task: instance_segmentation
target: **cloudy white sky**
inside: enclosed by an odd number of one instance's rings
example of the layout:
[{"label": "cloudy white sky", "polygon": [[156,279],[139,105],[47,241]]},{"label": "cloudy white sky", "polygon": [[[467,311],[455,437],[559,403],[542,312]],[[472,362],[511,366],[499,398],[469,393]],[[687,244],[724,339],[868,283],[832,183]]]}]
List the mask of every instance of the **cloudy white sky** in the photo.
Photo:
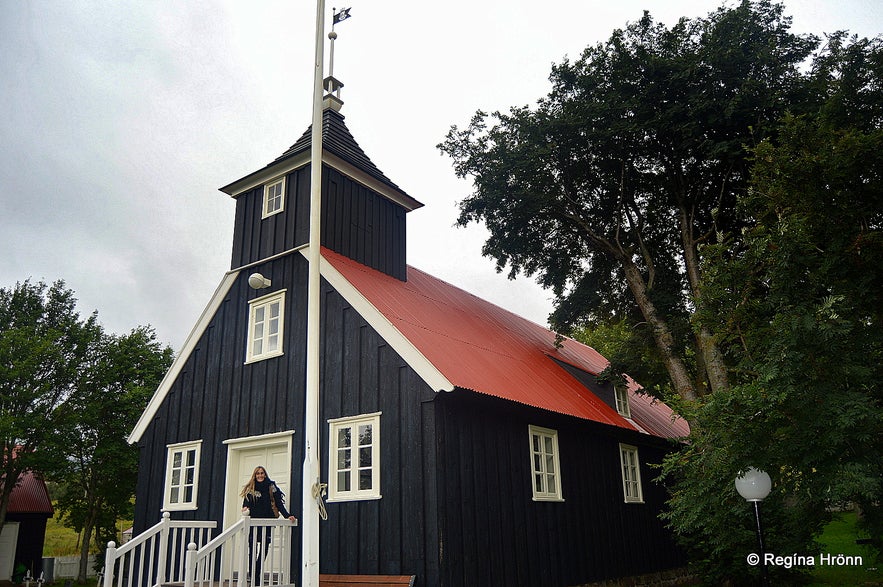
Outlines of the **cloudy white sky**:
[{"label": "cloudy white sky", "polygon": [[[77,294],[83,314],[96,310],[108,331],[122,333],[142,324],[153,324],[161,340],[178,350],[230,263],[234,201],[216,189],[265,165],[289,147],[310,124],[315,1],[79,1],[0,0],[0,288],[25,279],[64,280]],[[345,121],[362,147],[384,173],[426,206],[409,215],[409,263],[542,324],[551,310],[550,296],[527,278],[511,281],[495,273],[493,261],[480,256],[483,228],[455,229],[456,203],[470,191],[469,183],[455,179],[450,162],[435,149],[451,124],[464,125],[476,108],[491,111],[530,103],[547,93],[550,65],[608,38],[613,29],[640,18],[644,8],[669,26],[679,17],[705,15],[720,3],[695,0],[450,0],[443,2],[329,0],[326,8],[352,6],[352,18],[339,25],[334,75],[344,81]],[[876,0],[790,0],[785,3],[798,32],[822,33],[844,28],[867,37],[883,32],[883,5]]]}]

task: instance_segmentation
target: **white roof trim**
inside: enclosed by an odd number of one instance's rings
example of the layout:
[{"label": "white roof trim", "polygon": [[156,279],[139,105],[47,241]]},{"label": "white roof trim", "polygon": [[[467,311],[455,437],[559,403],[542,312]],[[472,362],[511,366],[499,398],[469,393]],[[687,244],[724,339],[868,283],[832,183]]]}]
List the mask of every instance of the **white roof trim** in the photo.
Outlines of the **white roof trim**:
[{"label": "white roof trim", "polygon": [[[325,258],[321,256],[320,267],[320,273],[328,282],[378,333],[434,391],[453,391],[455,386],[422,354],[404,334],[400,331],[352,284]],[[300,252],[306,257],[308,253],[307,249]]]},{"label": "white roof trim", "polygon": [[275,161],[264,168],[243,177],[223,187],[218,189],[234,198],[245,192],[255,188],[278,176],[287,174],[310,163],[311,159],[309,149],[306,153],[302,153],[297,156],[279,161]]},{"label": "white roof trim", "polygon": [[[323,162],[338,171],[410,211],[423,206],[420,202],[404,193],[400,188],[396,189],[368,174],[351,164],[329,152],[323,150]],[[311,162],[309,150],[292,158],[275,162],[220,189],[235,199],[244,193],[304,166]]]},{"label": "white roof trim", "polygon": [[239,274],[239,270],[226,273],[186,340],[183,347],[164,377],[131,433],[127,440],[130,445],[139,441],[161,405],[174,382],[177,378],[204,332],[208,326]]}]

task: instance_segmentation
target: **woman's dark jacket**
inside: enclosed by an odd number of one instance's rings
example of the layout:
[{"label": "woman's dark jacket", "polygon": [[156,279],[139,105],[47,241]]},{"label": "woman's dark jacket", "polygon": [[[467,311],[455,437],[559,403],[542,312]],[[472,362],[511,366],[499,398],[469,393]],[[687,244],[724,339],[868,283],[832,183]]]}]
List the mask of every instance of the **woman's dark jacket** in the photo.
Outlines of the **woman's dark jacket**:
[{"label": "woman's dark jacket", "polygon": [[261,482],[255,482],[254,488],[254,492],[247,493],[243,501],[243,507],[249,508],[251,518],[268,518],[275,519],[277,516],[273,509],[273,503],[275,503],[278,513],[287,519],[291,515],[286,509],[284,503],[284,494],[277,487],[273,481],[267,480]]}]

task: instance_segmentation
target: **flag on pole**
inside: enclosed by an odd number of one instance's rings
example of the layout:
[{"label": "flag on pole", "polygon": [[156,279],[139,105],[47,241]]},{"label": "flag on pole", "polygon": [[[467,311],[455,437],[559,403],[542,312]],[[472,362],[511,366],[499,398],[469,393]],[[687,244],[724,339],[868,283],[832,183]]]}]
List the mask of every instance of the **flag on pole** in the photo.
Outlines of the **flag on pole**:
[{"label": "flag on pole", "polygon": [[334,25],[350,17],[350,12],[351,8],[343,8],[338,12],[334,13],[333,18],[333,25]]}]

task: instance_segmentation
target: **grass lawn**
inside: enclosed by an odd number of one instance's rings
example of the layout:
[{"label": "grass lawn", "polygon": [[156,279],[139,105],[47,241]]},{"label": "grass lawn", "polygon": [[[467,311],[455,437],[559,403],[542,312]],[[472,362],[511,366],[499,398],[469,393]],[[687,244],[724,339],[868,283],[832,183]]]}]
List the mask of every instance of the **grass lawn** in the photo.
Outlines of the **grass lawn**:
[{"label": "grass lawn", "polygon": [[825,529],[823,533],[816,541],[822,546],[822,552],[833,556],[842,555],[850,557],[862,557],[862,565],[839,566],[832,564],[822,566],[817,564],[815,571],[811,575],[812,579],[811,586],[825,586],[829,585],[850,586],[883,585],[883,561],[875,562],[872,551],[867,547],[854,543],[857,537],[856,516],[855,512],[845,512],[835,515],[834,519]]},{"label": "grass lawn", "polygon": [[[79,549],[79,541],[77,533],[73,530],[64,526],[60,521],[58,516],[47,520],[46,536],[44,542],[44,546],[43,557],[71,556],[77,556],[80,554]],[[122,521],[117,524],[118,532],[131,526],[131,521]],[[98,552],[98,549],[93,546],[91,552]]]},{"label": "grass lawn", "polygon": [[62,525],[57,515],[47,521],[46,536],[44,542],[44,546],[43,557],[69,556],[79,555],[78,538],[77,533],[73,530]]}]

